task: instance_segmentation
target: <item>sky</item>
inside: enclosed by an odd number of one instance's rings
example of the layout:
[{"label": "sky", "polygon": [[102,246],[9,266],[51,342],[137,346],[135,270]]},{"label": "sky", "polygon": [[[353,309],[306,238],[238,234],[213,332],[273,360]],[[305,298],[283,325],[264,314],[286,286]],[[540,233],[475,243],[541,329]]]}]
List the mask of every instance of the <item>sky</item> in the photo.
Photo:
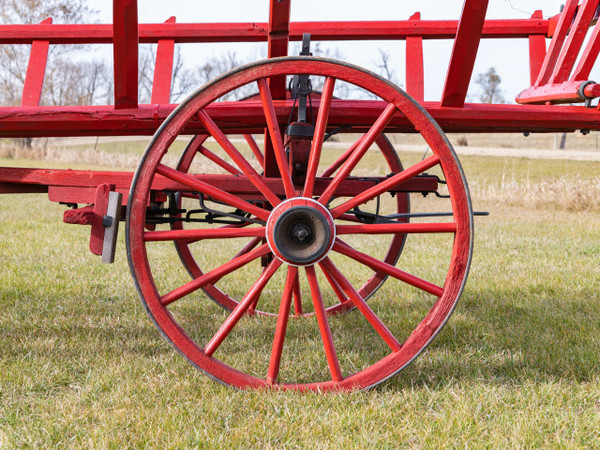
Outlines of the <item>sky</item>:
[{"label": "sky", "polygon": [[[404,20],[417,11],[421,12],[422,19],[459,19],[464,0],[423,0],[419,1],[387,0],[350,1],[346,0],[292,0],[291,21],[377,20]],[[269,0],[196,0],[138,0],[139,23],[161,23],[174,14],[179,22],[268,22]],[[484,72],[493,66],[503,79],[501,85],[507,101],[511,101],[518,93],[529,86],[528,44],[526,39],[484,40],[480,46],[473,74]],[[380,49],[390,54],[397,82],[403,86],[405,77],[404,41],[373,41],[369,42],[326,42],[321,47],[336,52],[344,60],[374,70],[376,65]],[[425,68],[425,100],[439,100],[452,48],[452,40],[440,41],[425,41],[424,46]],[[183,55],[187,66],[199,65],[207,58],[215,57],[224,52],[235,52],[242,61],[247,62],[263,58],[266,54],[266,43],[254,44],[183,44]],[[541,9],[545,17],[550,17],[558,13],[565,0],[489,0],[487,19],[516,18],[528,18],[536,9]],[[100,23],[112,23],[112,0],[95,0],[92,4],[99,12]],[[476,86],[472,83],[471,96],[476,96]]]}]

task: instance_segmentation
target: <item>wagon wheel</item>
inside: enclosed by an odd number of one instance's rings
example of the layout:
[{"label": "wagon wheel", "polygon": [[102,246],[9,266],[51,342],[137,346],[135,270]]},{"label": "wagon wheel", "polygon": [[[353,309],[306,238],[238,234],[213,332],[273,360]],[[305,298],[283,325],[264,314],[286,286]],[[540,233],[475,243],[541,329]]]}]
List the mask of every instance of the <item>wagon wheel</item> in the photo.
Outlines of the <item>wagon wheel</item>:
[{"label": "wagon wheel", "polygon": [[[240,171],[205,147],[204,144],[209,136],[203,134],[194,136],[186,146],[177,165],[176,170],[187,173],[196,158],[207,158],[224,171],[235,175]],[[374,142],[381,152],[390,173],[400,172],[403,168],[400,160],[391,142],[385,135],[381,133]],[[195,258],[188,241],[175,241],[174,243],[181,260],[192,279],[198,278],[204,274]],[[224,308],[232,310],[238,305],[238,301],[212,283],[208,283],[201,288],[211,299]],[[366,300],[375,293],[388,277],[387,273],[380,271],[376,271],[366,279],[358,291],[362,298]],[[391,236],[387,253],[383,259],[387,264],[396,265],[407,237],[406,234],[399,233]],[[410,210],[410,197],[408,193],[398,193],[395,198],[395,214],[408,214]],[[264,171],[264,155],[254,140],[253,136],[248,134],[244,136],[258,164],[257,170]],[[327,307],[326,312],[331,313],[341,313],[355,308],[354,303],[344,296],[343,301]],[[326,170],[325,174],[334,173],[344,159],[340,158]],[[296,300],[294,314],[303,316],[300,302]],[[171,229],[183,229],[183,222],[172,222]],[[255,99],[259,95],[253,95],[241,100]],[[257,308],[256,312],[260,314],[270,314]],[[399,221],[408,222],[409,218],[403,218]],[[178,197],[178,202],[182,199]]]},{"label": "wagon wheel", "polygon": [[[466,281],[472,249],[472,213],[466,181],[450,143],[434,120],[404,92],[377,75],[348,64],[318,58],[292,57],[274,59],[245,66],[219,77],[187,98],[160,127],[145,153],[132,183],[127,220],[127,243],[130,268],[143,303],[154,322],[169,341],[198,368],[219,381],[240,387],[275,386],[288,389],[353,389],[374,386],[406,367],[434,338],[452,314]],[[324,93],[320,103],[305,185],[298,192],[291,180],[267,78],[301,73],[326,77]],[[255,82],[261,91],[261,115],[247,117],[248,124],[269,128],[281,177],[276,184],[256,172],[209,116],[205,108],[234,89]],[[383,100],[380,115],[360,138],[332,178],[316,177],[324,132],[331,112],[332,123],[341,113],[330,100],[337,80],[361,87]],[[423,172],[439,172],[447,184],[450,222],[428,221],[408,224],[392,218],[384,223],[360,223],[357,207],[376,200]],[[343,195],[355,165],[369,156],[367,150],[395,116],[404,116],[421,134],[434,154],[355,194]],[[177,190],[193,196],[199,194],[247,213],[249,224],[185,230],[145,231],[148,206],[161,188],[167,193]],[[219,185],[167,166],[165,156],[171,145],[186,126],[198,133],[198,121],[224,148],[243,175],[224,175]],[[158,244],[164,241],[218,240],[242,237],[267,240],[188,282],[179,282]],[[251,280],[251,285],[230,314],[212,311],[189,294],[232,273],[244,279],[247,264],[269,255],[274,255],[261,273]],[[402,269],[348,243],[351,237],[368,238],[373,235],[415,233],[418,240],[426,241]],[[401,287],[391,292],[386,282],[383,303],[367,305],[346,268],[346,260],[389,275]],[[326,290],[348,298],[361,313],[335,317],[326,315]],[[292,299],[299,288],[308,292],[316,317],[305,319],[290,318]],[[274,298],[281,302],[276,317],[248,318],[258,304]],[[242,182],[253,187],[254,199],[231,194]],[[428,261],[440,255],[445,265]],[[412,274],[421,263],[423,277]],[[299,273],[306,277],[302,286],[297,281]]]}]

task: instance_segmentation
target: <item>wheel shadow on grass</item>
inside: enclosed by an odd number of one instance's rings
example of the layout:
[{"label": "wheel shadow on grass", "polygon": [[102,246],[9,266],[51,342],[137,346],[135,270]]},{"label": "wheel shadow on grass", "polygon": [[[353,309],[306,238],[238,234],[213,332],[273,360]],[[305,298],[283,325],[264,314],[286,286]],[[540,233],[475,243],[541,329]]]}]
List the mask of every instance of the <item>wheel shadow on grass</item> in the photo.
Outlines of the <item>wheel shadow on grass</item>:
[{"label": "wheel shadow on grass", "polygon": [[463,295],[461,302],[445,327],[427,349],[406,369],[382,385],[380,389],[403,389],[416,386],[441,387],[454,383],[473,382],[500,385],[514,385],[529,382],[548,382],[560,379],[577,382],[586,382],[595,378],[600,370],[600,354],[597,350],[600,343],[600,305],[597,301],[597,290],[590,288],[574,293],[565,289],[555,289],[551,286],[531,286],[523,289],[483,290],[467,289]]}]

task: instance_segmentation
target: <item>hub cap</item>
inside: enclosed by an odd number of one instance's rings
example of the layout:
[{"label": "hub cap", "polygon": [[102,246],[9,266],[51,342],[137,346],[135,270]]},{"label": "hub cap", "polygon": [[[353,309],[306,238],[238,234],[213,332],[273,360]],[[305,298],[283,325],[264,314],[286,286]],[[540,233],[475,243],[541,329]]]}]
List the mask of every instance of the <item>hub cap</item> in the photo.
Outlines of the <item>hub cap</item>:
[{"label": "hub cap", "polygon": [[333,219],[328,211],[323,205],[316,201],[308,198],[299,197],[282,202],[274,209],[268,219],[266,229],[266,236],[269,247],[278,258],[286,263],[297,266],[306,266],[314,264],[324,258],[332,248],[335,237],[335,227]]}]

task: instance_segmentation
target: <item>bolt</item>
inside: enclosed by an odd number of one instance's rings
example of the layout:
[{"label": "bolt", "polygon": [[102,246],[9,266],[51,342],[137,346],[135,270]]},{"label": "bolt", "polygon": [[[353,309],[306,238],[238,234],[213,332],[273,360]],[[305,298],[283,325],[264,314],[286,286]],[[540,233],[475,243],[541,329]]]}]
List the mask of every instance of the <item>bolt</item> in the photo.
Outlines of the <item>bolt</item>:
[{"label": "bolt", "polygon": [[295,224],[290,230],[290,234],[293,241],[299,244],[306,243],[312,236],[312,230],[309,225],[305,223],[300,222]]}]

